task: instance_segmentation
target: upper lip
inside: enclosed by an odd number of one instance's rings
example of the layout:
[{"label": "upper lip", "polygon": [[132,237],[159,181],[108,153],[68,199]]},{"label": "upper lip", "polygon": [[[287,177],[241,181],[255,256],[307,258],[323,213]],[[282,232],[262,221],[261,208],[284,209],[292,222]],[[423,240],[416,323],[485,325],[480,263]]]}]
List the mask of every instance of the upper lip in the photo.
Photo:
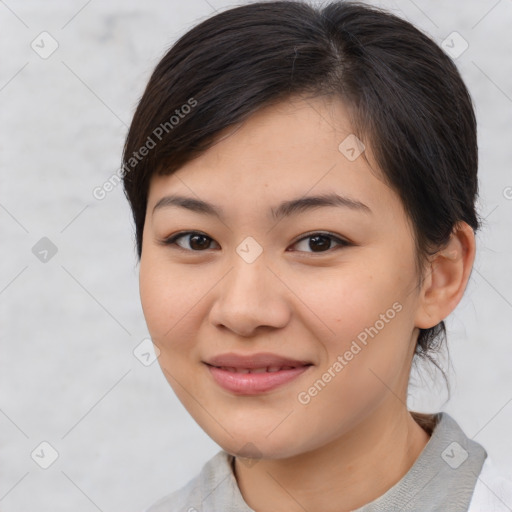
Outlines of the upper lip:
[{"label": "upper lip", "polygon": [[217,367],[225,367],[251,369],[270,367],[287,367],[285,366],[295,367],[311,365],[309,361],[293,359],[275,354],[269,353],[257,353],[249,355],[241,355],[234,353],[225,353],[213,357],[204,362],[209,365]]}]

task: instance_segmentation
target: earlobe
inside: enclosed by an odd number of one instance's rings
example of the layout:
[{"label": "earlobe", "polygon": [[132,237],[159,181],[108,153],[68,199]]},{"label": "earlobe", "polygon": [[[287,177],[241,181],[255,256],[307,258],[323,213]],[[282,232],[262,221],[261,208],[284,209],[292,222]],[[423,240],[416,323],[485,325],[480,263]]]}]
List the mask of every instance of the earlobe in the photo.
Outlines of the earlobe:
[{"label": "earlobe", "polygon": [[473,230],[466,222],[459,222],[455,227],[449,241],[445,247],[433,255],[425,277],[419,298],[420,302],[415,319],[415,326],[423,329],[427,329],[436,325],[448,316],[455,308],[462,297],[471,273],[475,255],[475,239]]}]

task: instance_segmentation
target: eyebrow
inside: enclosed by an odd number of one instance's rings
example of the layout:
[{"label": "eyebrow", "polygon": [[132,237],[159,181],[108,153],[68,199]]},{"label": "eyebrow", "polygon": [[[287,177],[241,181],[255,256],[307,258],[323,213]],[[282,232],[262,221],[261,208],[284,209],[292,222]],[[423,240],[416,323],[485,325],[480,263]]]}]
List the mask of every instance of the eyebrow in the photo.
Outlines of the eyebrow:
[{"label": "eyebrow", "polygon": [[[323,195],[306,196],[282,202],[276,207],[270,210],[272,218],[277,220],[286,217],[319,207],[344,207],[371,214],[371,209],[366,205],[358,200],[334,193],[321,194]],[[170,195],[161,198],[156,204],[153,209],[153,214],[158,209],[170,207],[181,207],[200,214],[217,216],[220,220],[224,218],[224,214],[222,208],[199,199],[178,195]]]}]

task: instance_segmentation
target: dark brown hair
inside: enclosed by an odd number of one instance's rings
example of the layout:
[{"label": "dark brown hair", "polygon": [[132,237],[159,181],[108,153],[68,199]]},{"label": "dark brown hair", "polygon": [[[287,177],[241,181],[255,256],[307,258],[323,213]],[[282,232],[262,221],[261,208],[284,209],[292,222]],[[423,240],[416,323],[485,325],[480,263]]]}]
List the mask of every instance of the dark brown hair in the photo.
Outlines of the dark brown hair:
[{"label": "dark brown hair", "polygon": [[[414,229],[417,259],[420,271],[428,256],[446,244],[457,222],[464,221],[476,231],[480,225],[475,206],[478,189],[477,175],[478,159],[476,121],[469,93],[454,63],[434,41],[403,19],[381,9],[358,2],[334,1],[320,8],[298,1],[255,2],[223,11],[200,23],[185,34],[173,45],[156,66],[134,115],[124,148],[123,167],[125,193],[131,205],[135,222],[137,251],[140,259],[149,183],[153,173],[170,174],[212,146],[222,130],[242,122],[259,109],[298,94],[315,96],[335,95],[351,108],[354,132],[373,153],[384,179],[399,194]],[[439,347],[446,334],[444,321],[436,326],[420,330],[416,353],[430,359],[429,352]]]}]

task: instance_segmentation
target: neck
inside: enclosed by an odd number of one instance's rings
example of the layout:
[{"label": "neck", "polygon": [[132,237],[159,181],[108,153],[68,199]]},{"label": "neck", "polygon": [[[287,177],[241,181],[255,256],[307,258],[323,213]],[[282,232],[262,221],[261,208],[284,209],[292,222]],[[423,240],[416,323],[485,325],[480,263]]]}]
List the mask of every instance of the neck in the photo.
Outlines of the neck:
[{"label": "neck", "polygon": [[262,459],[249,468],[235,459],[235,475],[244,500],[254,511],[263,512],[275,510],[286,510],[290,512],[316,511],[329,512],[348,512],[375,500],[400,480],[412,466],[429,440],[429,436],[414,420],[410,413],[404,408],[397,413],[396,409],[391,417],[380,410],[366,418],[350,431],[337,439],[315,450],[285,459]]}]

